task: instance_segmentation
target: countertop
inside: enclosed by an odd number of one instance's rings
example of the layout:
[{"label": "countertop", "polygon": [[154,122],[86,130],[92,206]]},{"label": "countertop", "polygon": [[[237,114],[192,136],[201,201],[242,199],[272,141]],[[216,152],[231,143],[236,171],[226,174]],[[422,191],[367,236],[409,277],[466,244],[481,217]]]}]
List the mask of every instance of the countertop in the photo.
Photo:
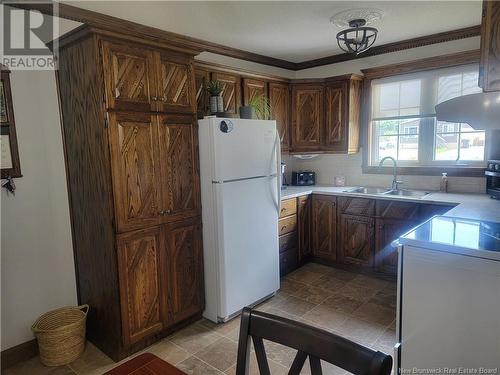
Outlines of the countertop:
[{"label": "countertop", "polygon": [[356,186],[350,186],[340,187],[321,185],[302,187],[288,186],[281,191],[281,200],[305,195],[314,194],[348,196],[391,200],[408,201],[446,205],[450,205],[450,210],[446,212],[445,216],[500,223],[500,200],[491,199],[487,194],[469,194],[433,192],[420,198],[411,197],[391,196],[376,194],[363,194],[346,192],[346,190],[356,188]]}]

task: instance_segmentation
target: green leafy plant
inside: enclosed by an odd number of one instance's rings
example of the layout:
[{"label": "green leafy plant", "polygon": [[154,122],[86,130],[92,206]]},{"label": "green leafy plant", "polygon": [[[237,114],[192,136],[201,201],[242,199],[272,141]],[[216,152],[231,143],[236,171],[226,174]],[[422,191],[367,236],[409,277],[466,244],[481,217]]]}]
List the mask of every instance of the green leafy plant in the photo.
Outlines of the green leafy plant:
[{"label": "green leafy plant", "polygon": [[248,104],[248,106],[249,106],[253,108],[258,119],[264,120],[265,119],[269,119],[271,110],[270,106],[270,102],[268,98],[263,95],[254,95],[250,100]]},{"label": "green leafy plant", "polygon": [[223,86],[221,82],[217,80],[213,81],[209,81],[206,86],[207,91],[209,92],[211,96],[219,96],[223,89]]}]

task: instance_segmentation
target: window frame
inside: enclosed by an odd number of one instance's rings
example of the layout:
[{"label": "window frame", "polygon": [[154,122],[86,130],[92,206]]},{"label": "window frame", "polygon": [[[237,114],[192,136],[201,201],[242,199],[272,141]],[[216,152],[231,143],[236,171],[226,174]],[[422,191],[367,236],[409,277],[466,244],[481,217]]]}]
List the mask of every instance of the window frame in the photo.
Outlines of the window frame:
[{"label": "window frame", "polygon": [[[392,174],[392,167],[381,167],[370,165],[369,163],[371,152],[372,127],[370,125],[372,121],[371,116],[372,80],[389,77],[393,76],[439,69],[444,68],[457,67],[463,65],[478,64],[480,59],[480,50],[474,50],[459,53],[439,56],[402,63],[361,70],[364,75],[363,91],[362,132],[361,136],[362,154],[362,169],[363,173],[381,174]],[[440,161],[437,163],[426,161],[426,165],[418,165],[398,162],[398,174],[407,175],[440,175],[444,172],[447,172],[449,176],[484,176],[485,167],[486,161],[461,165],[455,161]],[[432,131],[432,139],[434,139],[434,127],[420,125],[419,137],[429,137],[429,132]],[[488,156],[489,146],[487,136],[485,148],[485,160]],[[433,155],[433,145],[430,146],[431,151],[430,155]],[[429,151],[425,153],[429,155]]]}]

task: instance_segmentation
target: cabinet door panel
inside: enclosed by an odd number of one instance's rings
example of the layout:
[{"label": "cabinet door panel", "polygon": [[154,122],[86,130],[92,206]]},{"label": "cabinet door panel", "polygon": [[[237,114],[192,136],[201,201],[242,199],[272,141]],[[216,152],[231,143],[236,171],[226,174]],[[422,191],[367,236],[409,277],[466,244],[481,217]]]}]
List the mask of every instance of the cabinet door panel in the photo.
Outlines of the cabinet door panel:
[{"label": "cabinet door panel", "polygon": [[313,196],[312,204],[313,248],[312,250],[314,257],[320,258],[325,260],[334,261],[336,260],[336,198],[331,196],[321,196]]},{"label": "cabinet door panel", "polygon": [[162,218],[163,222],[195,216],[199,214],[200,202],[199,168],[197,123],[194,116],[184,115],[160,115],[159,120],[159,127],[161,178],[163,197],[162,211],[164,211]]},{"label": "cabinet door panel", "polygon": [[322,141],[321,137],[323,122],[323,87],[319,86],[297,86],[293,88],[292,108],[292,145],[293,151],[320,151]]},{"label": "cabinet door panel", "polygon": [[207,91],[206,86],[209,80],[210,73],[208,71],[200,69],[195,69],[195,92],[197,108],[197,114],[199,119],[202,119],[204,116],[209,114],[209,96]]},{"label": "cabinet door panel", "polygon": [[310,257],[311,253],[311,211],[312,207],[311,203],[312,199],[310,196],[303,196],[297,198],[298,214],[297,212],[298,220],[299,251],[299,260],[302,262],[306,260]]},{"label": "cabinet door panel", "polygon": [[159,184],[158,145],[158,135],[157,128],[150,115],[137,113],[110,113],[109,129],[115,208],[118,230],[122,232],[128,230],[157,224],[159,219],[160,199],[158,190]]},{"label": "cabinet door panel", "polygon": [[355,215],[368,216],[373,216],[375,213],[375,199],[358,198],[344,197],[338,197],[338,205],[340,213]]},{"label": "cabinet door panel", "polygon": [[175,55],[168,54],[165,52],[159,52],[156,54],[158,63],[158,96],[159,110],[163,112],[178,112],[193,113],[195,109],[194,106],[194,95],[193,68],[191,63],[188,58],[179,57]]},{"label": "cabinet door panel", "polygon": [[197,219],[173,223],[164,227],[167,247],[168,251],[167,260],[169,283],[169,301],[168,305],[169,323],[174,324],[198,313],[201,313],[204,307],[204,292],[203,269],[202,247],[201,236],[201,225]]},{"label": "cabinet door panel", "polygon": [[108,108],[124,110],[135,110],[148,111],[153,109],[153,102],[152,97],[156,95],[156,90],[154,86],[154,62],[152,54],[149,50],[129,45],[116,44],[102,41],[104,75],[106,87],[106,96]]},{"label": "cabinet door panel", "polygon": [[266,97],[268,96],[267,91],[267,82],[262,80],[251,79],[245,78],[243,81],[243,101],[244,105],[248,105],[252,98],[259,95]]},{"label": "cabinet door panel", "polygon": [[375,263],[379,271],[395,275],[397,274],[398,260],[397,246],[393,246],[392,242],[397,239],[407,231],[411,229],[411,228],[419,223],[415,221],[392,219],[376,219],[376,252]]},{"label": "cabinet door panel", "polygon": [[239,108],[241,105],[241,80],[239,76],[235,75],[226,74],[220,73],[212,73],[212,80],[217,80],[221,82],[223,87],[221,94],[223,98],[224,110],[228,115],[237,116],[239,113]]},{"label": "cabinet door panel", "polygon": [[118,260],[121,303],[123,336],[125,345],[130,345],[145,337],[161,331],[164,327],[166,299],[166,289],[162,281],[162,276],[165,272],[164,265],[165,254],[158,227],[150,229],[129,233],[118,238]]},{"label": "cabinet door panel", "polygon": [[369,217],[357,216],[342,214],[340,216],[340,225],[339,260],[341,263],[372,267],[374,263],[374,219]]},{"label": "cabinet door panel", "polygon": [[269,95],[271,111],[271,119],[276,120],[277,127],[281,140],[282,151],[289,151],[289,138],[290,116],[290,93],[288,84],[274,83],[269,83]]},{"label": "cabinet door panel", "polygon": [[482,20],[481,43],[480,79],[480,84],[484,92],[496,91],[500,91],[500,3],[497,1],[483,1],[483,15]]},{"label": "cabinet door panel", "polygon": [[347,89],[344,84],[336,84],[325,88],[325,99],[326,107],[325,111],[326,115],[325,124],[325,145],[327,149],[335,151],[347,151],[347,139],[348,113],[346,113],[346,97]]}]

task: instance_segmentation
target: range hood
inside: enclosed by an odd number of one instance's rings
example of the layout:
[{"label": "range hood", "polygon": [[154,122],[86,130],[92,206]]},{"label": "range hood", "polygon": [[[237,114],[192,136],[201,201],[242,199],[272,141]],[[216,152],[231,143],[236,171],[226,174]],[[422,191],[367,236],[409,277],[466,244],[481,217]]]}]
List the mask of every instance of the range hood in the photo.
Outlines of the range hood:
[{"label": "range hood", "polygon": [[487,93],[481,93],[466,95],[445,101],[435,106],[437,120],[452,122],[461,122],[469,124],[472,128],[480,130],[496,129],[500,129],[500,92],[491,92]]}]

